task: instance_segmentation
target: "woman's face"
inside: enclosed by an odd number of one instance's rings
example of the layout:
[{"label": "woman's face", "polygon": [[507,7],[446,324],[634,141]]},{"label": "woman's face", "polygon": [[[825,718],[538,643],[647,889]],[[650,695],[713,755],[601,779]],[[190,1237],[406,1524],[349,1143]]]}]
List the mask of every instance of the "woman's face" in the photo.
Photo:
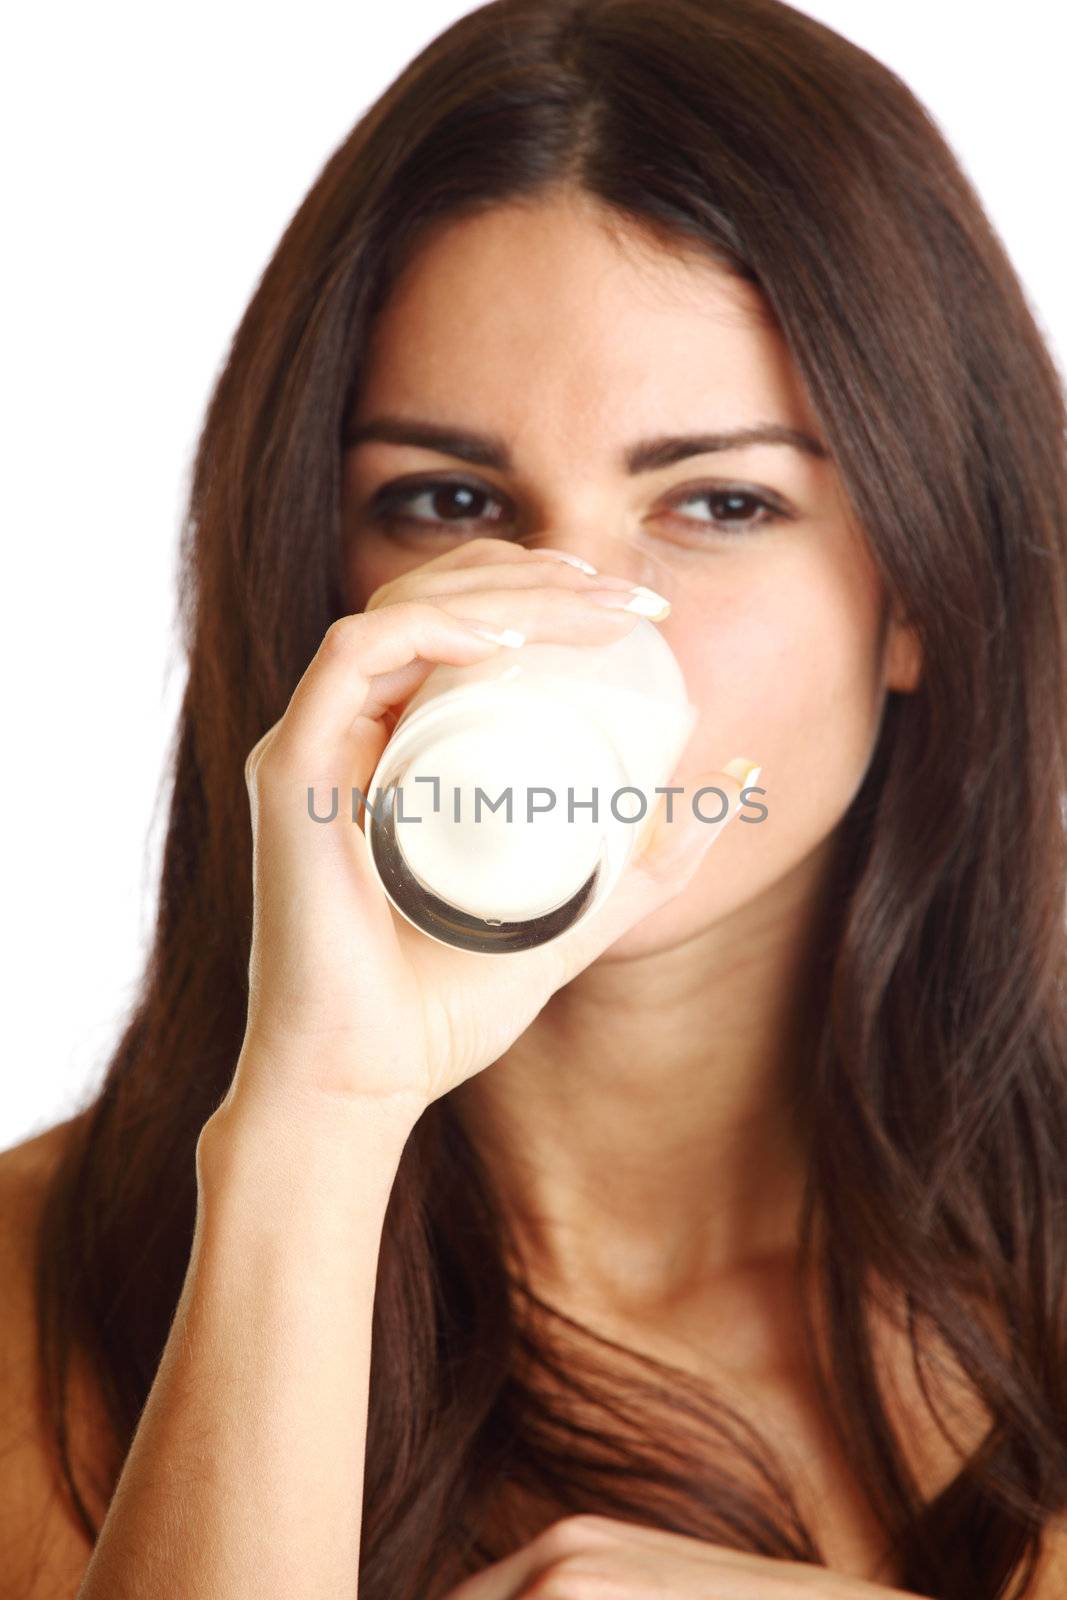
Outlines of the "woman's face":
[{"label": "woman's face", "polygon": [[[350,609],[359,611],[376,587],[471,538],[485,536],[566,550],[666,593],[674,609],[660,628],[674,650],[701,715],[673,781],[686,787],[674,804],[689,804],[695,778],[742,754],[760,763],[765,820],[727,828],[685,890],[611,947],[610,958],[673,945],[798,874],[811,871],[863,779],[876,740],[885,692],[915,688],[921,661],[912,633],[888,615],[884,591],[828,456],[774,442],[707,448],[651,470],[629,472],[621,461],[628,446],[656,437],[719,434],[769,424],[823,441],[786,347],[755,288],[693,254],[680,258],[628,230],[622,245],[606,233],[596,202],[569,195],[495,210],[443,226],[413,257],[375,324],[353,424],[389,416],[500,438],[508,450],[510,470],[489,469],[422,446],[371,441],[345,453],[343,502]],[[402,509],[405,521],[374,519],[370,503],[392,479],[447,473],[448,492],[415,492]]]}]

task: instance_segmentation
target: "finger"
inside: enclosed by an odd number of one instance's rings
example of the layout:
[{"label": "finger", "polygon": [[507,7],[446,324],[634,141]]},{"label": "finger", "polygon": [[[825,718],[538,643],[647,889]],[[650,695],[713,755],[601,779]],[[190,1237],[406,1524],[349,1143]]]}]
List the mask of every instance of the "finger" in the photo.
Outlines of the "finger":
[{"label": "finger", "polygon": [[272,745],[279,758],[322,760],[342,752],[360,757],[360,745],[380,747],[380,727],[368,745],[366,724],[377,722],[398,691],[396,680],[372,686],[371,680],[409,668],[415,660],[461,665],[484,658],[497,647],[490,641],[483,644],[473,629],[481,627],[503,634],[518,632],[523,639],[562,643],[608,643],[630,631],[639,613],[596,603],[591,594],[565,588],[539,587],[508,591],[474,590],[455,597],[422,598],[343,617],[332,623],[311,663],[297,686]]},{"label": "finger", "polygon": [[[760,769],[742,757],[720,772],[709,774],[688,788],[683,796],[674,795],[673,822],[666,822],[667,795],[661,796],[650,823],[650,833],[605,902],[563,934],[538,947],[510,955],[502,971],[499,1004],[507,1004],[511,994],[518,1009],[531,994],[543,993],[546,998],[568,983],[639,921],[682,890],[694,875],[704,857],[742,807],[742,786],[755,781]],[[703,823],[683,817],[680,807],[689,804],[692,795],[711,784],[729,797],[727,814],[720,820]],[[723,807],[710,792],[699,802],[705,815],[714,818]]]},{"label": "finger", "polygon": [[629,589],[634,586],[632,579],[614,574],[589,574],[569,564],[543,553],[528,562],[484,562],[451,569],[415,568],[377,588],[368,599],[364,610],[369,611],[400,600],[454,595],[476,589],[518,589],[538,586],[565,588],[581,591],[597,587]]},{"label": "finger", "polygon": [[264,732],[249,752],[245,760],[244,771],[245,782],[251,791],[253,786],[255,770],[259,760],[274,736],[279,723],[275,723]]},{"label": "finger", "polygon": [[420,564],[416,571],[432,571],[449,570],[487,563],[505,563],[518,566],[529,561],[534,552],[528,547],[508,540],[485,535],[461,542],[439,555]]},{"label": "finger", "polygon": [[527,1543],[451,1589],[444,1600],[520,1600],[532,1582],[548,1573],[566,1555],[576,1553],[581,1539],[580,1518],[565,1518],[549,1525]]},{"label": "finger", "polygon": [[[513,628],[519,630],[528,642],[608,644],[631,630],[637,616],[655,614],[658,621],[668,607],[649,590],[615,588],[609,592],[614,604],[607,606],[597,596],[603,591],[552,584],[507,589],[475,588],[456,595],[424,594],[420,602],[438,606],[452,614],[498,630]],[[625,605],[628,592],[636,595],[631,609]]]},{"label": "finger", "polygon": [[438,556],[420,564],[418,570],[449,570],[487,563],[504,562],[518,567],[531,560],[550,559],[576,568],[591,576],[597,574],[597,568],[586,559],[570,551],[551,545],[529,545],[490,535],[486,535],[461,541]]},{"label": "finger", "polygon": [[[501,631],[510,630],[522,635],[524,642],[607,644],[631,629],[636,613],[607,609],[592,603],[581,586],[582,574],[574,573],[580,584],[555,582],[543,583],[545,563],[537,563],[522,574],[531,580],[515,588],[470,588],[449,594],[399,594],[391,604],[400,604],[405,600],[439,606],[451,615]],[[363,719],[373,718],[391,731],[404,703],[414,695],[437,663],[418,659],[374,678],[361,714]],[[489,568],[471,568],[465,577],[476,584],[489,577]],[[622,591],[633,588],[622,580]]]},{"label": "finger", "polygon": [[650,878],[673,881],[681,875],[688,881],[709,849],[741,809],[744,790],[758,782],[761,767],[745,757],[736,757],[724,769],[698,776],[676,800],[668,815],[667,795],[661,796],[647,832],[641,837],[630,869]]},{"label": "finger", "polygon": [[[490,657],[500,646],[472,630],[482,625],[477,617],[468,622],[439,606],[423,602],[406,602],[369,614],[346,615],[332,623],[297,685],[268,745],[272,762],[304,774],[308,783],[342,760],[356,783],[369,778],[381,746],[382,730],[377,721],[383,711],[383,697],[372,693],[373,680],[421,661],[429,665],[465,665]],[[260,754],[255,771],[261,770],[267,751]]]},{"label": "finger", "polygon": [[487,561],[522,562],[528,559],[530,553],[527,547],[509,540],[488,535],[484,535],[460,543],[424,563],[424,568],[431,570],[442,568],[460,567]]},{"label": "finger", "polygon": [[[742,791],[759,777],[760,768],[745,758],[738,758],[724,770],[704,775],[673,798],[672,820],[667,821],[668,795],[660,796],[648,826],[620,880],[601,906],[557,939],[542,947],[546,960],[558,962],[563,973],[560,983],[568,982],[638,922],[682,891],[695,875],[705,857],[742,808]],[[700,815],[693,811],[695,797]]]}]

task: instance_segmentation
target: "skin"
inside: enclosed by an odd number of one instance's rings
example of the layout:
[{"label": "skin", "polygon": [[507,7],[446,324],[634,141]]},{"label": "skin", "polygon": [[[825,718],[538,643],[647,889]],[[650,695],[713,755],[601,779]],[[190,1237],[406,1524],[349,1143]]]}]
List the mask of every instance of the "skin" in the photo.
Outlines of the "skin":
[{"label": "skin", "polygon": [[753,1555],[651,1527],[588,1514],[561,1519],[528,1544],[452,1589],[445,1600],[517,1600],[534,1595],[573,1600],[611,1595],[612,1600],[906,1600],[925,1600],[911,1592],[832,1573],[825,1569]]},{"label": "skin", "polygon": [[[922,662],[916,638],[891,608],[832,461],[767,443],[699,455],[631,477],[616,459],[630,441],[774,421],[823,440],[797,372],[758,292],[706,258],[654,243],[626,225],[613,232],[594,199],[563,191],[442,226],[414,254],[374,327],[355,423],[396,415],[502,436],[512,453],[511,471],[473,465],[434,449],[372,440],[346,450],[342,491],[350,608],[360,610],[375,589],[478,534],[568,551],[667,595],[673,610],[662,624],[701,716],[673,781],[684,784],[742,751],[761,764],[765,822],[734,822],[682,892],[641,921],[556,994],[500,1059],[452,1091],[521,1227],[526,1267],[543,1293],[608,1327],[673,1338],[692,1326],[725,1367],[757,1367],[785,1327],[781,1273],[790,1259],[809,1137],[803,1110],[805,974],[835,833],[870,764],[887,693],[915,690]],[[404,508],[410,522],[388,525],[370,512],[372,496],[396,477],[448,472],[479,493],[469,502],[421,493]],[[725,505],[707,494],[736,484],[789,513],[773,520],[753,501]]]}]

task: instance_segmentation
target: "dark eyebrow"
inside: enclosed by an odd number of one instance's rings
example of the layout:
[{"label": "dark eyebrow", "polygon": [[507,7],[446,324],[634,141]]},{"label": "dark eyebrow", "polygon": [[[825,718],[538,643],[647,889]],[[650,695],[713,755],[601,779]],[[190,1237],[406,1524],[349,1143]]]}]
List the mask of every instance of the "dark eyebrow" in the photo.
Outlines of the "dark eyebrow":
[{"label": "dark eyebrow", "polygon": [[[678,436],[660,436],[636,442],[624,451],[620,465],[630,475],[663,468],[694,455],[724,451],[762,443],[786,446],[819,459],[827,459],[829,452],[818,440],[804,432],[781,424],[761,423],[726,431]],[[475,433],[418,420],[387,416],[365,422],[349,432],[345,440],[346,449],[371,440],[425,448],[504,472],[512,470],[510,451],[498,435]]]}]

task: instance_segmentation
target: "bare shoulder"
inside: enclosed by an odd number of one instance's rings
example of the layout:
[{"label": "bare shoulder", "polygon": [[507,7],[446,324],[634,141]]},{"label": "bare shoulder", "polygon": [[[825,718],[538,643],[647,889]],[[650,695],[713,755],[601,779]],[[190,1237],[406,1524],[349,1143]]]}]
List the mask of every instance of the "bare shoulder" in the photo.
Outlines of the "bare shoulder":
[{"label": "bare shoulder", "polygon": [[0,1152],[0,1245],[8,1256],[27,1259],[33,1242],[25,1229],[34,1220],[36,1206],[45,1185],[61,1157],[76,1124],[76,1118],[52,1126]]},{"label": "bare shoulder", "polygon": [[[0,1153],[0,1487],[0,1600],[73,1600],[91,1554],[91,1543],[63,1499],[39,1410],[34,1285],[35,1226],[47,1182],[75,1125],[70,1121],[58,1124]],[[96,1475],[102,1461],[102,1406],[83,1365],[75,1363],[71,1373],[70,1445],[80,1490],[86,1495],[85,1468]],[[87,1503],[99,1523],[106,1508],[87,1495]]]}]

